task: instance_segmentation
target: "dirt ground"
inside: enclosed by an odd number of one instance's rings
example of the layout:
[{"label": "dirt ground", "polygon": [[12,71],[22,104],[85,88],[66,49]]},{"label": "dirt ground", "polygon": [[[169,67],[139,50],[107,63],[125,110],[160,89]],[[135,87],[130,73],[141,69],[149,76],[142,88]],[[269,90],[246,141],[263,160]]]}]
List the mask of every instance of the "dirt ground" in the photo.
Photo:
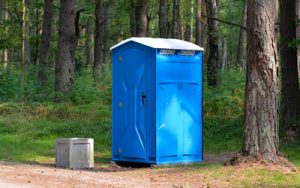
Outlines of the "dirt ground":
[{"label": "dirt ground", "polygon": [[[213,180],[208,180],[205,173],[191,173],[193,170],[192,166],[168,167],[159,167],[137,168],[120,167],[112,164],[105,167],[97,168],[90,170],[76,170],[56,168],[51,165],[34,165],[5,162],[0,162],[0,187],[5,187],[9,188],[22,187],[26,188],[29,187],[94,187],[109,188],[114,187],[119,188],[128,187],[171,187],[175,188],[184,187],[209,187],[207,182],[215,181]],[[230,159],[235,154],[231,153],[225,153],[218,155],[208,154],[204,156],[207,163],[216,163],[223,162]],[[222,183],[222,186],[230,186],[223,183]]]}]

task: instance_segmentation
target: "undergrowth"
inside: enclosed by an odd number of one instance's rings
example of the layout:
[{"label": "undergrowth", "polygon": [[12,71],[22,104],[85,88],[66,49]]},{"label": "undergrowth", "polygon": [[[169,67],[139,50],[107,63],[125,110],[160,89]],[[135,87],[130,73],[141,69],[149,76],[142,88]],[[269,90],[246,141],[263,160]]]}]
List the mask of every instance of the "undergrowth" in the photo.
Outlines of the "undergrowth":
[{"label": "undergrowth", "polygon": [[[50,91],[46,96],[42,97],[38,86],[36,86],[37,80],[31,79],[32,75],[23,75],[19,71],[9,70],[0,73],[0,160],[29,162],[40,163],[54,163],[55,139],[65,137],[87,137],[94,138],[95,142],[95,159],[97,164],[105,164],[111,160],[111,66],[108,64],[105,69],[101,83],[94,83],[91,69],[81,71],[76,74],[76,82],[69,96],[65,96],[64,102],[56,103],[52,101],[55,94]],[[238,151],[241,145],[243,125],[243,104],[245,84],[245,73],[237,70],[232,70],[221,73],[221,85],[216,89],[210,89],[204,81],[203,117],[204,123],[204,152],[213,152],[213,153]],[[282,150],[295,164],[300,165],[300,156],[295,149],[299,149],[297,144],[292,145],[282,144]],[[54,87],[51,83],[53,79],[49,78],[49,90]],[[22,79],[31,81],[21,82]],[[34,75],[36,70],[32,69]]]}]

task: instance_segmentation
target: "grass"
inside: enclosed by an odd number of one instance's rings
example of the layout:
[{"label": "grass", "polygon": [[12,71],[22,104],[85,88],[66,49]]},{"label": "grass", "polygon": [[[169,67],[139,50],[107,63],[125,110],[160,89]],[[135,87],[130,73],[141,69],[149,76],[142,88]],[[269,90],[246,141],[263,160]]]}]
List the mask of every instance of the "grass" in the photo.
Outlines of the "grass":
[{"label": "grass", "polygon": [[[97,166],[107,165],[111,159],[111,109],[109,103],[109,99],[88,101],[88,94],[83,98],[79,95],[73,94],[74,99],[80,98],[79,102],[51,103],[47,102],[39,103],[15,103],[11,102],[5,103],[0,103],[0,160],[28,163],[49,164],[54,164],[55,144],[55,139],[62,137],[92,137],[95,141],[95,161]],[[238,151],[241,145],[243,125],[243,103],[245,82],[244,73],[239,71],[230,71],[222,74],[222,83],[218,89],[209,89],[205,84],[204,89],[204,152],[216,153]],[[240,171],[234,167],[225,167],[221,164],[196,164],[191,166],[190,173],[208,174],[208,184],[217,180],[228,182],[232,185],[247,187],[261,187],[274,185],[279,186],[293,186],[300,185],[300,176],[298,173],[292,174],[266,169],[251,168]],[[282,142],[281,150],[289,159],[292,162],[300,169],[300,144],[291,144]]]}]

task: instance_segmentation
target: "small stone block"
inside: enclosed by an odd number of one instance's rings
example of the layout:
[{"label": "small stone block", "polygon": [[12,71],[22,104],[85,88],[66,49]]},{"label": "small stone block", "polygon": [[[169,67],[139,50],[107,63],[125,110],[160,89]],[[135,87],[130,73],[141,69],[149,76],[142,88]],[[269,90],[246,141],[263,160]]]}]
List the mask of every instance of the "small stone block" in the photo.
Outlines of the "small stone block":
[{"label": "small stone block", "polygon": [[87,168],[93,168],[94,166],[94,140],[90,138],[60,138],[56,139],[56,166],[59,167],[78,169]]}]

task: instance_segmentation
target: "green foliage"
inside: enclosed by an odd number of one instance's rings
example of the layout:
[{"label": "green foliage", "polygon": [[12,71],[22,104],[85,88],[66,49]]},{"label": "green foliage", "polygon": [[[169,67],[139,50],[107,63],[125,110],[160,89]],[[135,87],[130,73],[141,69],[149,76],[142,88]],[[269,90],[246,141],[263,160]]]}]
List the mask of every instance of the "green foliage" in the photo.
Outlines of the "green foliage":
[{"label": "green foliage", "polygon": [[76,79],[74,87],[71,93],[70,98],[74,103],[78,104],[91,103],[91,102],[99,100],[99,99],[101,96],[101,91],[99,87],[98,88],[94,82],[93,74],[91,69],[86,69],[88,70],[84,70],[77,75],[77,79]]},{"label": "green foliage", "polygon": [[233,70],[222,73],[221,78],[222,82],[219,88],[215,89],[210,89],[206,84],[204,87],[203,111],[204,119],[204,146],[206,151],[221,152],[221,151],[236,150],[239,148],[242,140],[243,120],[243,116],[245,79],[245,73],[240,71]]}]

